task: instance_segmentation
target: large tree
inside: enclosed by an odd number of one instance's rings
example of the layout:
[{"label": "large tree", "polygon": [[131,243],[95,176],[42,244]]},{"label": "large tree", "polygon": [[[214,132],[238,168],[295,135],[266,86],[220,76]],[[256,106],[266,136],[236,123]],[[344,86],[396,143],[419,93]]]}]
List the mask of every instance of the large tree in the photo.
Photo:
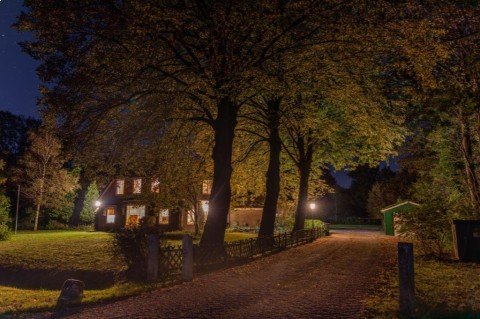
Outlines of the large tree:
[{"label": "large tree", "polygon": [[318,31],[331,27],[330,22],[344,8],[354,2],[338,3],[334,1],[235,1],[140,1],[120,2],[83,0],[76,2],[60,3],[56,1],[25,1],[29,11],[22,16],[19,24],[21,29],[33,31],[37,40],[24,46],[27,51],[43,62],[40,71],[41,78],[50,85],[44,89],[44,101],[52,112],[76,133],[91,132],[107,119],[128,119],[130,110],[138,106],[157,114],[161,113],[162,105],[149,105],[149,98],[155,95],[176,94],[175,103],[165,106],[171,115],[207,123],[214,132],[213,162],[213,183],[209,214],[201,244],[219,244],[223,241],[230,201],[231,160],[234,135],[238,114],[251,89],[251,71],[272,58],[321,39]]},{"label": "large tree", "polygon": [[41,127],[37,131],[29,133],[29,141],[30,145],[21,159],[18,168],[18,179],[24,196],[32,201],[35,206],[34,230],[38,229],[40,215],[43,207],[47,207],[55,209],[62,209],[68,200],[67,194],[72,192],[76,186],[76,177],[63,167],[65,162],[61,152],[61,143],[51,130],[46,127]]},{"label": "large tree", "polygon": [[[402,10],[398,10],[391,1],[383,1],[374,8],[368,2],[351,0],[347,1],[213,1],[98,1],[86,0],[71,2],[28,0],[26,4],[29,11],[20,18],[19,28],[33,32],[37,39],[25,45],[26,51],[43,62],[39,70],[42,80],[47,84],[43,90],[43,101],[49,111],[57,116],[78,143],[90,137],[103,125],[110,127],[110,134],[114,134],[117,124],[130,121],[132,113],[138,113],[145,123],[151,123],[154,118],[188,119],[206,124],[213,133],[213,183],[209,215],[201,245],[219,244],[223,241],[228,212],[230,206],[233,142],[237,123],[246,101],[258,93],[253,88],[255,76],[269,61],[294,54],[301,48],[317,46],[316,55],[321,56],[333,53],[322,49],[335,42],[348,42],[341,31],[363,24],[375,27],[376,21],[362,13],[374,12],[387,17],[385,21],[411,15],[415,18],[417,13],[414,1],[398,4]],[[413,25],[405,23],[387,26],[386,30],[401,34],[411,32]],[[362,41],[369,44],[371,40],[367,35]],[[334,57],[342,59],[337,49]],[[131,135],[124,142],[131,142]]]}]

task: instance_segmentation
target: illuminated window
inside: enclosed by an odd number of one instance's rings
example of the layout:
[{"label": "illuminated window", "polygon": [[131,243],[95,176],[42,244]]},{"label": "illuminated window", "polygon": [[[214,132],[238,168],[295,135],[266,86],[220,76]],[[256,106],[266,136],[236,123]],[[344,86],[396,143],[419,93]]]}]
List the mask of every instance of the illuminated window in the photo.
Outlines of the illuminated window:
[{"label": "illuminated window", "polygon": [[194,225],[195,218],[194,213],[194,212],[195,211],[191,210],[187,212],[187,225]]},{"label": "illuminated window", "polygon": [[154,193],[159,193],[160,189],[160,182],[158,178],[156,179],[154,179],[151,184],[151,192]]},{"label": "illuminated window", "polygon": [[203,211],[205,215],[207,215],[209,210],[209,201],[201,201],[201,206]]},{"label": "illuminated window", "polygon": [[141,194],[142,183],[142,179],[140,178],[135,178],[133,182],[133,193],[136,194]]},{"label": "illuminated window", "polygon": [[111,207],[106,209],[106,222],[110,224],[115,223],[115,208],[114,208]]},{"label": "illuminated window", "polygon": [[124,191],[125,181],[123,180],[117,180],[116,183],[116,195],[124,195]]},{"label": "illuminated window", "polygon": [[204,180],[202,184],[202,194],[205,195],[210,195],[211,193],[212,185],[212,181],[210,180]]},{"label": "illuminated window", "polygon": [[165,209],[160,211],[159,220],[159,224],[169,224],[169,210],[167,209]]},{"label": "illuminated window", "polygon": [[139,223],[140,219],[145,217],[145,206],[144,206],[127,205],[126,214],[127,212],[126,220],[126,224],[127,226],[132,225],[136,225]]}]

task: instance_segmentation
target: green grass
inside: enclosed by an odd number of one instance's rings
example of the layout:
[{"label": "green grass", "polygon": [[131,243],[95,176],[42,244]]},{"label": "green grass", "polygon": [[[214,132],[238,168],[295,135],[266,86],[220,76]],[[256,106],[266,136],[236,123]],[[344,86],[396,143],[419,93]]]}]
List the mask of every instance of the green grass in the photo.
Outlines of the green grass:
[{"label": "green grass", "polygon": [[[52,309],[55,305],[60,292],[59,290],[27,289],[21,289],[10,287],[0,286],[0,317],[4,314],[13,313],[30,312],[46,310]],[[84,290],[85,297],[83,300],[84,303],[90,303],[105,300],[128,296],[153,289],[161,285],[153,285],[137,283],[121,283],[105,289],[95,290]]]},{"label": "green grass", "polygon": [[[124,267],[123,263],[114,257],[111,249],[112,239],[112,234],[101,232],[71,231],[40,231],[36,232],[20,232],[7,242],[0,242],[0,268],[22,270],[32,274],[32,278],[36,278],[37,274],[44,271],[52,273],[60,271],[97,272],[102,276],[106,272],[116,273]],[[59,295],[59,288],[50,290],[37,288],[18,288],[22,285],[11,284],[5,285],[0,284],[0,314],[5,313],[30,311],[48,309],[54,306]],[[127,296],[158,287],[160,285],[151,285],[136,283],[120,282],[93,290],[87,285],[84,302],[92,302],[120,297]],[[228,232],[224,235],[227,242],[255,237],[257,234]],[[182,232],[167,233],[167,241],[173,245],[181,245]],[[194,238],[197,243],[200,238]],[[0,278],[1,283],[5,279]]]},{"label": "green grass", "polygon": [[[417,306],[417,314],[419,318],[480,318],[480,264],[466,263],[428,259],[422,259],[416,255],[415,266],[415,279]],[[398,281],[396,269],[393,270],[385,275],[385,279],[388,284],[388,286],[369,298],[366,302],[367,307],[375,318],[399,318],[398,313]]]},{"label": "green grass", "polygon": [[0,267],[12,267],[24,269],[34,269],[81,270],[96,270],[100,269],[119,270],[121,265],[120,263],[112,262],[113,257],[111,248],[112,240],[112,235],[107,233],[99,232],[69,231],[41,231],[37,232],[21,232],[17,235],[13,236],[11,240],[0,243]]}]

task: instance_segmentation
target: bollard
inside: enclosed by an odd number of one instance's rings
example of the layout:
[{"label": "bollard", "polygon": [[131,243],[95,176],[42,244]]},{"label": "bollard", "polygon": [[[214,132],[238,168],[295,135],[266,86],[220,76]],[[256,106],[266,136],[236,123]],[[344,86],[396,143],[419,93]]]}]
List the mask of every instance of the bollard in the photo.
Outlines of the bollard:
[{"label": "bollard", "polygon": [[398,242],[398,254],[399,276],[399,298],[400,312],[404,315],[410,317],[414,317],[415,307],[415,299],[414,276],[414,266],[413,243]]},{"label": "bollard", "polygon": [[193,279],[194,257],[194,250],[193,241],[191,236],[187,234],[183,236],[182,241],[182,253],[183,257],[182,268],[182,280],[185,281],[192,281]]},{"label": "bollard", "polygon": [[155,282],[158,280],[159,252],[159,234],[148,234],[148,250],[147,273],[147,280],[150,282]]}]

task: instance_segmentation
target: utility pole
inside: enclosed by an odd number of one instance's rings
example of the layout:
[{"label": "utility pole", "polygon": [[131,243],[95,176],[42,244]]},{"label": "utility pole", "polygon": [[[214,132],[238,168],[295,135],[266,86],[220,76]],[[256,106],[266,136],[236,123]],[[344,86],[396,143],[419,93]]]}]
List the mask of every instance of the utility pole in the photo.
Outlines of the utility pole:
[{"label": "utility pole", "polygon": [[15,226],[15,235],[17,234],[18,224],[19,207],[20,191],[20,185],[18,185],[17,198],[16,209]]},{"label": "utility pole", "polygon": [[334,199],[335,209],[335,222],[337,222],[338,218],[338,212],[337,199],[338,187],[335,187]]}]

